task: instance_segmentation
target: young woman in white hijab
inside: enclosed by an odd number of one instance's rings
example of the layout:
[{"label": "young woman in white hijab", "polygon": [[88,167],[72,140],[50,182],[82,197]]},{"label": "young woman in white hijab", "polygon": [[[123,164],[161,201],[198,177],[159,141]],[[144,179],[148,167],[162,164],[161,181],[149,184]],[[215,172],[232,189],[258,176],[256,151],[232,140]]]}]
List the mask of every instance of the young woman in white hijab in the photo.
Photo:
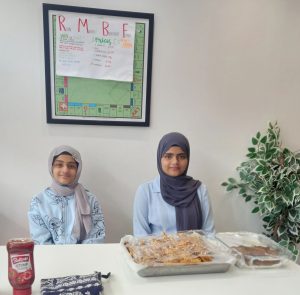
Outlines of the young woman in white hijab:
[{"label": "young woman in white hijab", "polygon": [[95,196],[85,189],[78,181],[81,173],[82,165],[81,157],[79,152],[70,146],[59,146],[50,153],[48,164],[49,171],[52,178],[52,182],[51,186],[32,198],[29,213],[28,211],[30,233],[32,238],[36,244],[69,244],[92,243],[99,243],[104,242],[105,234],[105,229],[104,220],[101,208]]}]

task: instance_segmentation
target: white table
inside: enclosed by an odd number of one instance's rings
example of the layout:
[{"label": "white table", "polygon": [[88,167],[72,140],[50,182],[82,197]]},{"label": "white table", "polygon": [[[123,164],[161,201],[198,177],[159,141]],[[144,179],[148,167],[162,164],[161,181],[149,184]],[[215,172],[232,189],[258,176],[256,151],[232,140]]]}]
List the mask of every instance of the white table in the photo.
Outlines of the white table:
[{"label": "white table", "polygon": [[[284,294],[293,295],[300,294],[300,266],[291,262],[285,267],[277,269],[253,270],[248,270],[232,267],[225,273],[156,277],[143,278],[134,273],[128,266],[123,258],[119,244],[95,244],[93,245],[79,245],[35,246],[34,253],[36,278],[33,287],[33,295],[40,294],[40,279],[43,278],[55,277],[78,274],[90,274],[97,270],[103,273],[111,272],[112,276],[107,280],[103,279],[105,295],[158,295],[162,294],[175,295],[191,295],[195,294],[226,295],[232,295],[236,294],[243,295],[263,295],[261,294],[280,295]],[[7,278],[7,252],[5,246],[0,246],[0,295],[12,295],[12,289]]]}]

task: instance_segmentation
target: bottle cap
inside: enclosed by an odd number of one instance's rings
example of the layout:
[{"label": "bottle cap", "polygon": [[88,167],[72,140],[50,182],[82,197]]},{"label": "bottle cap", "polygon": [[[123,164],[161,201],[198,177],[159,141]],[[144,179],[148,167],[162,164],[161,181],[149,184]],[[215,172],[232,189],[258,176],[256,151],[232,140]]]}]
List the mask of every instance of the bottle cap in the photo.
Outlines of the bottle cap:
[{"label": "bottle cap", "polygon": [[31,295],[32,293],[32,292],[31,288],[23,289],[15,289],[14,287],[13,291],[13,295]]}]

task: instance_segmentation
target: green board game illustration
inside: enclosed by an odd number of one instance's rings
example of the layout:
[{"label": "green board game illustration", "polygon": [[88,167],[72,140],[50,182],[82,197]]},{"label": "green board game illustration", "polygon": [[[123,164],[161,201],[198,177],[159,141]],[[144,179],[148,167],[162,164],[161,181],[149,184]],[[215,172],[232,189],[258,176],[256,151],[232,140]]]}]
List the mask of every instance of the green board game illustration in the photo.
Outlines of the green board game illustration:
[{"label": "green board game illustration", "polygon": [[[122,118],[140,119],[142,115],[143,83],[144,46],[145,24],[136,24],[134,58],[133,82],[125,82],[71,77],[55,76],[55,114],[61,116],[72,116]],[[55,38],[54,45],[55,47]]]},{"label": "green board game illustration", "polygon": [[[50,71],[48,76],[46,72],[47,116],[47,123],[72,124],[94,124],[117,125],[134,125],[149,126],[151,73],[152,57],[153,27],[153,14],[122,12],[110,11],[97,9],[77,7],[65,6],[48,4],[44,4],[44,27],[46,71]],[[56,48],[56,19],[60,11],[71,13],[103,13],[118,18],[128,18],[130,21],[135,20],[133,60],[133,79],[129,82],[125,81],[107,80],[57,75],[55,70]],[[46,51],[49,46],[49,53]]]}]

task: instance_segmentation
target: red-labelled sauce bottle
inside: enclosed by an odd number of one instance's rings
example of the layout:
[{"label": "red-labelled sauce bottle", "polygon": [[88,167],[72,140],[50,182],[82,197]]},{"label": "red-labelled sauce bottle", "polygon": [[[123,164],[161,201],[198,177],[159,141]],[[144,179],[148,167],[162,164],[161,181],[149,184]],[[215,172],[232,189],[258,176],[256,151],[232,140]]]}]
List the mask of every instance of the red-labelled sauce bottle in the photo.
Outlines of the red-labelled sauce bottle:
[{"label": "red-labelled sauce bottle", "polygon": [[13,288],[13,295],[32,295],[31,285],[33,284],[35,278],[34,263],[33,255],[34,243],[31,239],[21,238],[12,239],[7,242],[8,260],[8,275],[9,281]]}]

